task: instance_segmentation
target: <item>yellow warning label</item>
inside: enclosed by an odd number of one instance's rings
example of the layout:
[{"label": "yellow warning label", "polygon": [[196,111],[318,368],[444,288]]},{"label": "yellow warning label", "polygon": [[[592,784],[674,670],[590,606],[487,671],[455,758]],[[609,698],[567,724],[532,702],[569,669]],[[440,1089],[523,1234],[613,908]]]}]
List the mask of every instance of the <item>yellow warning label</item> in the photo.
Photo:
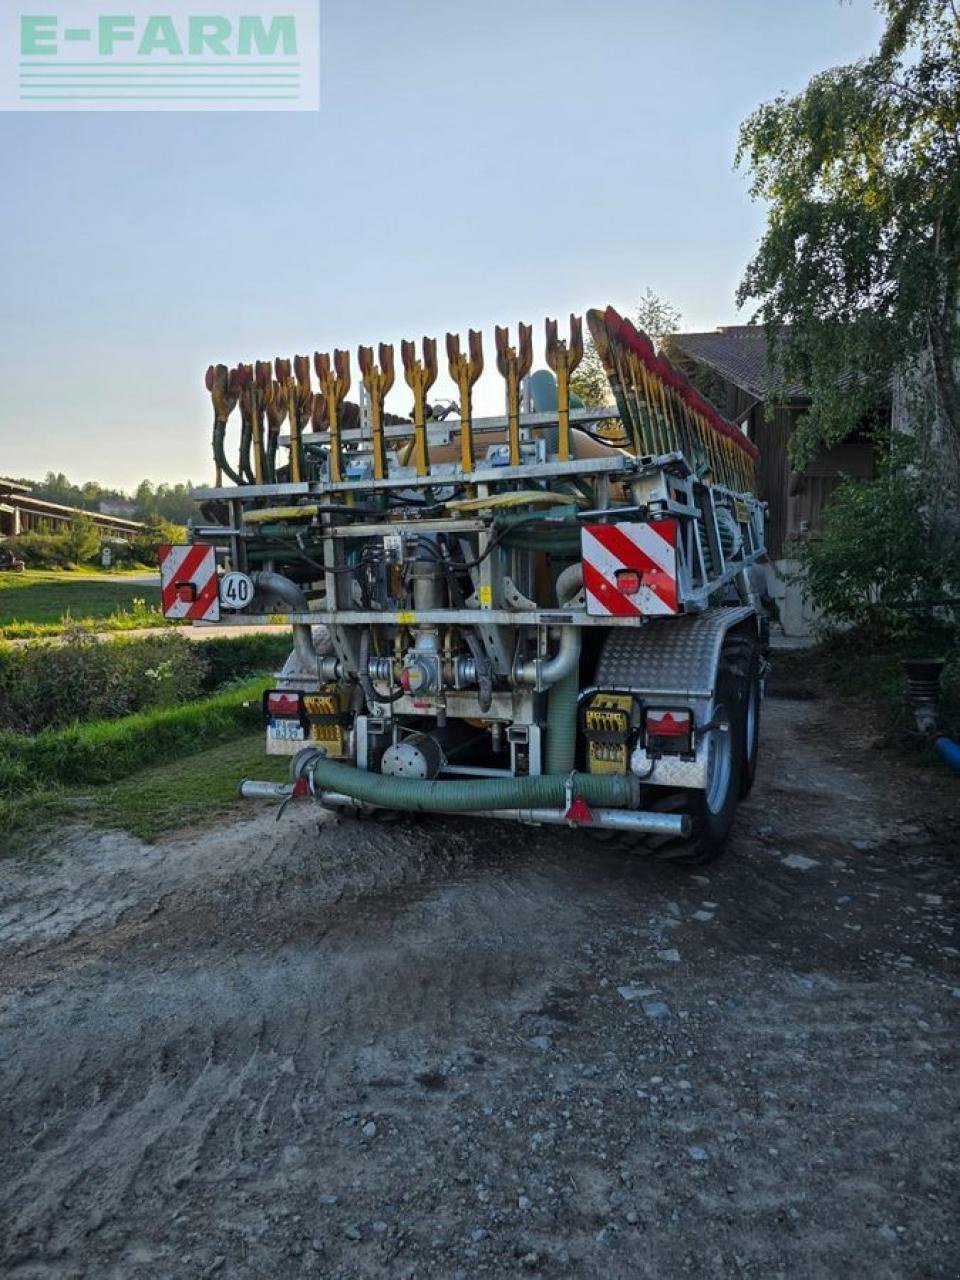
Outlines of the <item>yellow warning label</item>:
[{"label": "yellow warning label", "polygon": [[409,625],[416,622],[416,616],[415,612],[409,611],[399,611],[397,614],[397,622],[400,624]]},{"label": "yellow warning label", "polygon": [[488,608],[492,607],[493,595],[491,585],[483,585],[479,588],[478,597],[481,608]]}]

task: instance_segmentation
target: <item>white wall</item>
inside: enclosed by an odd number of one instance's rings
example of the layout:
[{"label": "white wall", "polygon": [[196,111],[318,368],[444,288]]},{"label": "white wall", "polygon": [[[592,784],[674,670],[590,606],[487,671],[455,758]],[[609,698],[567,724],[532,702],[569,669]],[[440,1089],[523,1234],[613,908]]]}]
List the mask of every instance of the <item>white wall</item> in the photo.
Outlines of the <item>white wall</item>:
[{"label": "white wall", "polygon": [[768,590],[779,611],[780,625],[784,635],[794,638],[811,638],[817,612],[811,601],[804,594],[798,584],[789,580],[799,567],[797,561],[783,559],[764,566],[768,583]]}]

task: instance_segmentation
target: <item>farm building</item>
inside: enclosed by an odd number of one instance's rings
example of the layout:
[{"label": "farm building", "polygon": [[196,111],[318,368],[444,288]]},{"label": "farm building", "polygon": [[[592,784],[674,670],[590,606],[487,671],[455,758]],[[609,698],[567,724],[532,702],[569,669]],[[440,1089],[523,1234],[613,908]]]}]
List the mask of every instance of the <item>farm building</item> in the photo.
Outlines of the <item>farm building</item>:
[{"label": "farm building", "polygon": [[723,326],[709,332],[670,335],[665,344],[670,358],[691,377],[727,418],[737,423],[761,451],[758,466],[758,494],[768,505],[767,545],[770,557],[770,589],[779,606],[784,630],[789,634],[804,635],[809,629],[809,609],[786,580],[792,567],[787,554],[791,541],[817,536],[822,528],[823,511],[831,494],[844,477],[870,477],[874,471],[874,449],[870,440],[854,438],[821,453],[802,471],[795,470],[789,454],[789,443],[799,418],[809,409],[810,396],[801,385],[788,387],[785,397],[771,408],[765,402],[777,372],[771,373],[764,330],[757,325]]},{"label": "farm building", "polygon": [[[0,537],[15,537],[28,532],[56,532],[64,530],[79,513],[78,509],[46,501],[33,496],[29,486],[0,478]],[[140,522],[96,512],[84,512],[98,529],[110,537],[130,541],[146,527]]]}]

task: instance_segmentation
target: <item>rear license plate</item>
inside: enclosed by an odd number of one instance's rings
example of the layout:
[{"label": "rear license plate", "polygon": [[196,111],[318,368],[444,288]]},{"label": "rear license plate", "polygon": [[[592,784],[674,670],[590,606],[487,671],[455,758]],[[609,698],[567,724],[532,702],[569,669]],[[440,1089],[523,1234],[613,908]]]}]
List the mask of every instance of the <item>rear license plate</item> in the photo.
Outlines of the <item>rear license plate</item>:
[{"label": "rear license plate", "polygon": [[271,720],[268,724],[268,738],[275,740],[290,741],[300,741],[305,740],[305,732],[303,727],[297,720]]}]

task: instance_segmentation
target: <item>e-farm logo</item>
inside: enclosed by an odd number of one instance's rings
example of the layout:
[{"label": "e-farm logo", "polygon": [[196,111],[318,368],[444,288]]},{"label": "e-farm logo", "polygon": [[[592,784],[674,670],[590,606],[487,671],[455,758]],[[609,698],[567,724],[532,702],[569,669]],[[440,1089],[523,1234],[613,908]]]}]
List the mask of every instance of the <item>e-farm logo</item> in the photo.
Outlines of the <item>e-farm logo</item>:
[{"label": "e-farm logo", "polygon": [[78,0],[36,0],[32,3],[5,5],[0,31],[0,110],[266,111],[318,110],[318,0],[220,0],[210,5],[198,0],[123,0],[107,7]]}]

